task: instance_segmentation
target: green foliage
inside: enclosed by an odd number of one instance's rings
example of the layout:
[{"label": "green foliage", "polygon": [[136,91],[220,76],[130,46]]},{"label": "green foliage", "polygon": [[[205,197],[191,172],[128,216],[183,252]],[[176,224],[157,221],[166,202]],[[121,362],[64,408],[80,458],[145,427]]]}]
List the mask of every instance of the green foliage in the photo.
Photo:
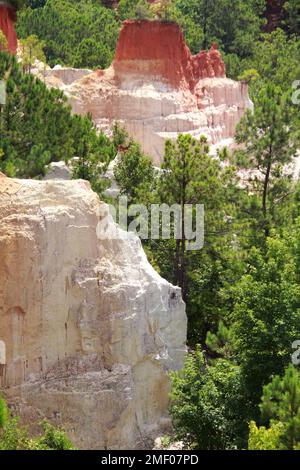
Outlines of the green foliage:
[{"label": "green foliage", "polygon": [[263,419],[268,421],[268,429],[264,426],[258,427],[255,422],[250,422],[250,429],[248,447],[251,450],[300,450],[300,377],[299,372],[294,366],[290,365],[286,369],[284,374],[281,378],[277,374],[269,384],[264,387],[260,408]]},{"label": "green foliage", "polygon": [[255,42],[253,56],[250,60],[246,60],[241,63],[241,68],[246,69],[254,67],[259,72],[260,79],[252,85],[251,90],[252,97],[255,101],[260,88],[270,82],[281,88],[284,93],[289,90],[293,81],[299,79],[300,67],[300,42],[299,37],[295,36],[289,37],[283,30],[278,29],[270,34],[264,34]]},{"label": "green foliage", "polygon": [[8,418],[8,409],[5,401],[0,397],[0,430],[6,425]]},{"label": "green foliage", "polygon": [[237,153],[238,158],[237,163],[240,168],[252,170],[252,175],[249,179],[248,185],[249,193],[253,195],[253,203],[256,208],[253,215],[256,220],[256,230],[263,231],[265,235],[269,235],[270,229],[276,220],[276,213],[278,205],[285,199],[291,188],[291,175],[287,171],[286,167],[292,163],[300,143],[300,134],[297,120],[295,116],[296,112],[295,108],[291,103],[291,93],[283,94],[280,88],[270,82],[262,87],[258,94],[254,112],[248,111],[237,126],[236,141],[240,144],[244,144],[244,148]]},{"label": "green foliage", "polygon": [[252,248],[248,263],[247,273],[231,288],[234,300],[232,317],[235,342],[235,353],[242,368],[242,372],[245,382],[246,392],[251,398],[252,404],[258,404],[262,392],[262,388],[270,379],[273,374],[281,374],[290,361],[291,347],[294,340],[300,337],[300,300],[299,255],[298,251],[300,237],[299,220],[295,226],[286,230],[283,236],[275,235],[267,240],[267,251],[263,252],[255,248]]},{"label": "green foliage", "polygon": [[[251,0],[246,1],[242,0],[175,0],[175,5],[178,11],[184,16],[192,20],[195,29],[200,29],[203,33],[203,40],[201,46],[202,50],[209,48],[212,42],[218,42],[222,50],[229,54],[234,54],[241,58],[246,57],[252,54],[254,42],[259,33],[262,23],[261,16],[266,3],[262,0],[257,1]],[[189,43],[189,33],[187,39]],[[193,50],[193,52],[198,52],[198,50]]]},{"label": "green foliage", "polygon": [[56,428],[46,421],[46,420],[41,423],[43,432],[39,437],[34,438],[30,438],[28,434],[27,429],[19,425],[19,419],[16,417],[11,417],[5,401],[0,397],[0,450],[61,450],[72,450],[74,449],[73,445],[64,432],[60,429]]},{"label": "green foliage", "polygon": [[118,13],[119,17],[122,21],[126,19],[138,19],[140,20],[145,19],[149,19],[153,16],[149,4],[146,0],[120,0],[118,7]]},{"label": "green foliage", "polygon": [[32,9],[37,8],[43,7],[47,1],[48,0],[24,0],[25,6],[32,8]]},{"label": "green foliage", "polygon": [[263,394],[260,408],[263,419],[271,420],[282,425],[282,432],[280,436],[280,448],[287,450],[295,450],[300,448],[300,375],[298,370],[290,364],[286,369],[283,377],[275,376],[270,384],[266,385],[263,390]]},{"label": "green foliage", "polygon": [[163,448],[167,449],[172,443],[172,438],[169,436],[162,436],[161,439],[161,444]]},{"label": "green foliage", "polygon": [[22,53],[22,64],[24,72],[31,72],[31,69],[37,59],[38,60],[45,63],[46,62],[46,58],[44,54],[45,42],[40,40],[34,35],[30,35],[29,37],[20,41],[20,46]]},{"label": "green foliage", "polygon": [[37,8],[27,8],[21,11],[18,16],[17,30],[19,38],[26,38],[30,35],[35,35],[46,43],[45,52],[47,63],[52,66],[59,63],[71,66],[96,68],[109,66],[113,56],[118,35],[119,24],[116,19],[113,11],[92,0],[47,0],[44,6]]},{"label": "green foliage", "polygon": [[2,31],[1,29],[0,31],[0,50],[6,50],[8,45],[8,42],[6,37]]},{"label": "green foliage", "polygon": [[69,106],[63,93],[55,89],[50,90],[40,81],[29,74],[22,74],[20,68],[17,64],[15,58],[5,53],[0,53],[0,79],[6,79],[7,99],[0,115],[0,149],[2,155],[0,159],[0,170],[10,176],[25,177],[39,177],[44,174],[46,165],[52,161],[68,160],[75,157],[88,159],[91,155],[99,161],[105,160],[114,156],[114,150],[101,135],[97,135],[90,117],[80,117],[72,114]]},{"label": "green foliage", "polygon": [[197,348],[195,352],[189,354],[186,359],[185,366],[182,371],[171,374],[172,383],[171,404],[170,410],[178,437],[183,440],[187,447],[208,450],[225,449],[234,448],[235,444],[240,445],[240,441],[247,428],[241,428],[240,421],[242,406],[242,398],[240,394],[240,377],[238,368],[229,362],[222,360],[217,360],[211,367],[206,364],[201,350]]},{"label": "green foliage", "polygon": [[154,176],[154,168],[150,158],[142,153],[140,145],[132,141],[128,145],[128,149],[120,155],[118,164],[115,166],[114,175],[119,186],[122,194],[126,194],[129,198],[129,202],[132,203],[139,201],[138,196],[140,191],[146,188],[151,188]]},{"label": "green foliage", "polygon": [[68,450],[74,450],[73,444],[71,442],[68,438],[66,434],[60,429],[56,428],[46,421],[42,423],[43,432],[42,436],[33,440],[31,446],[31,450],[55,450],[59,451]]},{"label": "green foliage", "polygon": [[[176,142],[167,141],[162,171],[155,171],[148,157],[142,154],[140,147],[136,143],[126,141],[127,137],[117,128],[113,138],[116,146],[121,145],[126,149],[120,157],[114,173],[122,194],[127,194],[130,203],[141,203],[147,206],[151,203],[159,205],[167,204],[171,207],[176,204],[183,209],[184,204],[205,204],[205,246],[201,249],[189,250],[189,242],[184,238],[179,240],[169,239],[150,240],[144,243],[148,258],[163,277],[182,287],[184,297],[187,303],[187,311],[189,319],[189,339],[192,345],[199,341],[204,341],[207,333],[210,329],[217,330],[222,307],[223,300],[219,294],[221,287],[226,284],[226,278],[239,277],[240,267],[240,255],[232,246],[234,231],[233,215],[235,210],[233,202],[240,197],[234,176],[234,167],[222,165],[218,159],[211,158],[206,139],[195,140],[189,135],[180,135]],[[175,230],[175,219],[171,216],[171,229]]]},{"label": "green foliage", "polygon": [[299,35],[300,31],[300,4],[299,0],[289,0],[284,3],[284,8],[286,13],[286,17],[284,21],[284,26],[290,35],[295,34]]},{"label": "green foliage", "polygon": [[105,176],[109,163],[115,156],[116,149],[112,142],[101,132],[98,137],[94,133],[92,140],[90,137],[88,131],[90,124],[90,120],[82,121],[77,117],[81,124],[78,130],[78,134],[82,136],[81,142],[78,149],[77,158],[73,163],[73,178],[78,179],[78,178],[88,180],[91,184],[92,189],[101,196],[110,185]]},{"label": "green foliage", "polygon": [[0,450],[54,450],[74,450],[74,447],[66,435],[63,431],[54,427],[45,421],[43,424],[43,430],[44,434],[41,436],[33,439],[29,438],[27,430],[24,428],[20,427],[19,422],[17,418],[11,418],[0,433]]},{"label": "green foliage", "polygon": [[160,1],[151,5],[151,10],[156,18],[161,20],[164,21],[171,21],[176,18],[174,16],[175,10],[173,7],[171,0],[160,0]]},{"label": "green foliage", "polygon": [[[195,140],[189,135],[180,135],[177,142],[167,141],[162,171],[156,172],[148,157],[142,154],[139,145],[126,141],[127,137],[117,128],[113,139],[116,145],[122,145],[126,150],[120,157],[114,171],[121,193],[128,196],[130,204],[142,203],[147,206],[151,203],[159,205],[167,204],[171,207],[176,204],[183,209],[183,204],[205,204],[205,223],[206,235],[204,248],[190,251],[187,239],[161,239],[144,242],[144,246],[151,262],[164,278],[182,287],[190,322],[189,327],[189,338],[191,342],[204,341],[209,329],[217,329],[222,300],[218,293],[226,281],[226,277],[231,277],[239,265],[239,254],[232,251],[233,226],[232,217],[234,210],[233,201],[239,197],[234,176],[234,169],[230,166],[222,166],[219,160],[211,158],[206,138]],[[175,221],[171,215],[171,223],[173,230]]]},{"label": "green foliage", "polygon": [[20,427],[18,418],[10,418],[5,425],[1,431],[0,429],[0,450],[14,450],[12,451],[20,450],[24,450],[29,449],[30,445],[30,440],[27,433],[26,429]]},{"label": "green foliage", "polygon": [[264,426],[257,427],[256,423],[252,420],[249,425],[249,431],[248,450],[279,450],[280,446],[280,440],[283,430],[283,424],[280,422],[277,423],[271,422],[269,429]]},{"label": "green foliage", "polygon": [[28,7],[20,12],[18,20],[18,33],[21,38],[34,34],[47,43],[45,51],[48,64],[53,65],[60,63],[71,66],[84,67],[107,67],[113,58],[120,22],[126,19],[149,19],[156,17],[162,20],[176,20],[183,28],[187,42],[193,53],[198,53],[200,49],[209,48],[212,42],[217,42],[228,58],[227,62],[232,62],[238,59],[252,57],[256,46],[255,42],[259,34],[260,28],[263,23],[262,16],[265,6],[264,0],[175,0],[171,1],[166,0],[150,6],[146,0],[120,0],[116,11],[105,7],[101,2],[90,0],[27,0]]},{"label": "green foliage", "polygon": [[237,79],[248,84],[259,79],[259,75],[256,69],[248,69],[250,70],[245,70]]},{"label": "green foliage", "polygon": [[108,48],[102,42],[98,42],[93,38],[84,38],[79,44],[75,55],[73,59],[73,63],[75,68],[95,67],[103,69],[110,63],[112,57],[110,52]]},{"label": "green foliage", "polygon": [[113,133],[112,141],[116,149],[118,149],[119,146],[126,146],[128,142],[128,134],[125,128],[121,126],[118,122],[115,122],[112,129]]},{"label": "green foliage", "polygon": [[211,352],[215,353],[223,357],[229,358],[233,355],[231,343],[232,343],[232,333],[231,329],[226,326],[222,320],[221,320],[218,326],[216,333],[212,333],[210,330],[207,334],[206,340],[206,344]]},{"label": "green foliage", "polygon": [[219,298],[218,292],[225,281],[226,276],[231,276],[236,264],[235,256],[232,252],[233,217],[234,209],[233,202],[237,196],[237,190],[234,174],[234,169],[229,165],[223,167],[219,160],[210,156],[206,137],[201,137],[199,141],[194,139],[189,135],[179,135],[177,142],[167,142],[162,167],[163,171],[159,179],[156,192],[158,201],[170,205],[177,204],[182,207],[186,204],[203,204],[205,209],[205,242],[202,249],[190,250],[187,240],[183,237],[179,240],[162,241],[153,244],[153,252],[161,269],[162,275],[172,282],[182,287],[184,298],[187,304],[187,311],[189,319],[189,338],[192,344],[200,341],[204,341],[210,326],[217,327],[219,308],[218,304]]},{"label": "green foliage", "polygon": [[[299,374],[293,367],[288,368],[293,340],[300,338],[300,184],[291,178],[292,165],[299,145],[299,109],[291,103],[292,83],[300,77],[299,0],[286,1],[281,28],[269,34],[261,33],[264,22],[265,0],[166,0],[151,8],[145,0],[120,0],[117,9],[105,8],[110,2],[94,0],[26,0],[26,7],[19,14],[18,33],[21,40],[35,34],[39,52],[29,52],[28,71],[32,64],[32,56],[40,59],[43,48],[50,66],[59,63],[76,67],[105,68],[111,63],[121,22],[126,18],[176,20],[182,27],[193,54],[217,41],[227,66],[227,75],[249,84],[255,111],[247,113],[238,127],[236,141],[243,146],[233,157],[225,150],[213,159],[206,138],[197,141],[187,134],[166,143],[162,171],[156,171],[137,143],[129,140],[127,133],[116,123],[111,140],[101,134],[97,136],[90,117],[72,116],[63,95],[54,89],[50,91],[31,75],[23,76],[14,60],[5,54],[0,54],[0,78],[7,80],[8,103],[2,110],[0,118],[0,170],[11,176],[41,177],[48,162],[76,157],[73,176],[88,179],[101,197],[108,184],[103,176],[110,160],[121,150],[115,173],[122,194],[128,195],[130,204],[205,204],[205,242],[202,250],[190,251],[186,240],[154,240],[143,242],[150,263],[167,279],[182,287],[187,310],[189,343],[192,347],[199,342],[207,347],[205,360],[200,348],[189,354],[183,371],[172,374],[173,385],[171,410],[177,435],[189,448],[212,449],[246,448],[249,423],[249,450],[272,449],[295,449],[299,447]],[[6,423],[0,441],[3,448],[67,448],[71,445],[60,432],[46,424],[43,437],[31,441],[15,420],[8,420],[0,400],[0,422]],[[236,176],[237,168],[248,177],[247,184]]]},{"label": "green foliage", "polygon": [[21,9],[26,3],[26,0],[5,0],[4,3],[6,3],[12,7],[17,10]]},{"label": "green foliage", "polygon": [[[19,15],[18,24],[18,37],[25,38],[33,33],[46,42],[46,57],[51,66],[59,63],[79,67],[108,67],[114,54],[115,46],[121,21],[129,18],[142,19],[151,19],[155,13],[155,8],[162,9],[166,18],[175,20],[182,26],[187,42],[193,53],[197,53],[200,49],[209,48],[212,42],[217,42],[224,53],[228,76],[236,78],[248,69],[257,69],[262,81],[272,79],[278,84],[292,84],[291,75],[295,76],[297,68],[299,72],[299,40],[296,36],[299,32],[297,11],[299,7],[298,0],[289,0],[284,6],[287,12],[284,27],[288,34],[280,30],[259,36],[264,21],[265,0],[174,0],[163,5],[150,6],[146,0],[120,0],[117,10],[107,8],[98,1],[88,0],[62,0],[27,0],[26,5],[31,8],[24,9]],[[253,88],[257,89],[258,84]]]}]

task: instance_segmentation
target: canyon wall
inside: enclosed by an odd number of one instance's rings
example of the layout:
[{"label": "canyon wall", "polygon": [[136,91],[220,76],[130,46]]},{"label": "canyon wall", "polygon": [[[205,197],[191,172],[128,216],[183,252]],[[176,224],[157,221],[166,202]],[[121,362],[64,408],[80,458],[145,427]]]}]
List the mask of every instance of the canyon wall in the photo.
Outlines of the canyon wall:
[{"label": "canyon wall", "polygon": [[204,78],[225,77],[225,66],[221,56],[214,44],[209,52],[201,51],[198,55],[193,56],[186,44],[181,30],[177,24],[169,22],[151,21],[125,21],[120,33],[113,65],[116,77],[121,83],[132,75],[150,80],[165,81],[177,88],[189,89],[193,93],[200,79]]},{"label": "canyon wall", "polygon": [[176,139],[179,133],[189,133],[198,138],[204,133],[212,146],[232,145],[236,126],[246,110],[252,106],[248,96],[248,85],[226,78],[225,65],[215,43],[209,51],[202,51],[193,57],[186,44],[180,27],[175,23],[155,21],[125,21],[121,30],[113,63],[109,69],[93,72],[87,71],[81,79],[69,80],[68,69],[64,69],[64,74],[56,70],[48,70],[46,74],[46,83],[50,86],[61,88],[67,95],[74,111],[80,114],[91,113],[96,127],[109,133],[113,124],[116,120],[126,127],[130,135],[141,143],[144,151],[150,155],[156,164],[160,164],[164,153],[164,145],[167,138]]},{"label": "canyon wall", "polygon": [[93,449],[114,449],[151,448],[154,437],[165,432],[170,423],[167,413],[169,385],[167,371],[182,367],[185,352],[186,326],[185,309],[180,290],[161,278],[148,263],[139,239],[119,229],[109,216],[107,206],[101,203],[86,181],[42,181],[9,179],[0,173],[0,215],[1,221],[0,246],[0,384],[10,405],[34,431],[36,422],[45,417],[56,425],[62,425],[77,447]]},{"label": "canyon wall", "polygon": [[8,50],[12,53],[16,53],[17,49],[17,37],[14,25],[15,24],[16,16],[15,10],[7,5],[0,5],[0,29],[4,34],[7,40],[8,44]]}]

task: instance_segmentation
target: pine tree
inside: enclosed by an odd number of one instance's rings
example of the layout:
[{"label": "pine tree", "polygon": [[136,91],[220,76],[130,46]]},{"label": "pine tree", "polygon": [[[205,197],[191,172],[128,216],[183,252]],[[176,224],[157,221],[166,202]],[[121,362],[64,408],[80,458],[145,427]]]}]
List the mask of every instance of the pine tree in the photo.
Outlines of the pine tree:
[{"label": "pine tree", "polygon": [[118,163],[115,168],[114,173],[117,182],[120,188],[121,194],[126,194],[129,199],[129,203],[136,203],[141,201],[139,199],[141,191],[145,191],[150,187],[153,182],[154,176],[154,168],[150,157],[144,155],[139,144],[133,141],[129,141],[126,151],[120,155]]},{"label": "pine tree", "polygon": [[277,444],[277,450],[300,450],[300,376],[299,372],[294,366],[290,365],[286,369],[283,377],[275,376],[271,382],[264,387],[262,399],[260,407],[263,420],[267,420],[269,424],[269,430],[264,427],[257,429],[254,422],[250,427],[250,432],[249,441],[250,447],[258,449],[258,436],[260,436],[260,448],[265,450],[271,445]]},{"label": "pine tree", "polygon": [[226,201],[228,190],[232,183],[232,170],[230,166],[222,169],[219,161],[209,155],[209,146],[204,136],[197,140],[188,135],[179,135],[177,142],[171,141],[166,142],[164,159],[162,165],[163,172],[158,185],[158,192],[160,201],[169,205],[178,204],[181,208],[181,239],[176,240],[174,267],[174,282],[182,288],[183,296],[187,301],[189,278],[189,263],[195,270],[201,256],[197,250],[197,264],[192,251],[188,251],[188,242],[185,237],[185,224],[184,217],[185,205],[203,204],[205,212],[205,245],[204,249],[213,252],[214,238],[218,236],[221,240],[222,232],[231,223],[225,222],[227,216],[231,210]]},{"label": "pine tree", "polygon": [[93,156],[98,162],[112,159],[115,155],[114,145],[102,135],[98,136],[90,117],[83,117],[72,114],[71,109],[64,94],[60,91],[55,89],[48,89],[44,83],[29,74],[23,74],[15,57],[3,52],[0,55],[0,79],[5,79],[6,85],[6,103],[0,114],[0,148],[2,155],[0,162],[0,170],[10,176],[25,177],[40,177],[45,173],[46,165],[52,161],[67,161],[71,158],[75,157],[88,159]]},{"label": "pine tree", "polygon": [[46,44],[44,41],[40,41],[37,36],[33,35],[19,41],[22,53],[22,61],[23,71],[30,73],[33,66],[36,60],[46,63],[46,58],[44,53],[44,49]]},{"label": "pine tree", "polygon": [[251,172],[248,181],[249,192],[256,197],[259,211],[252,215],[258,218],[258,229],[263,230],[265,237],[269,236],[277,207],[288,194],[290,190],[291,172],[287,174],[287,166],[291,164],[296,155],[300,140],[300,134],[295,117],[295,111],[291,105],[291,94],[282,94],[282,90],[271,83],[262,87],[256,100],[254,112],[248,111],[237,127],[236,140],[239,144],[244,144],[245,149],[237,153],[237,162],[238,166]]}]

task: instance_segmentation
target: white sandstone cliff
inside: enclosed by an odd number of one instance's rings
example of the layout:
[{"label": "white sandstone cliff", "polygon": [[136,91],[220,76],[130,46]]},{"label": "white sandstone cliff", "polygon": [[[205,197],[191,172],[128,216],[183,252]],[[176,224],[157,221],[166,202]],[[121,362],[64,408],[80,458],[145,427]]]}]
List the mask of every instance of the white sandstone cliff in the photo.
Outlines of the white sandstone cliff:
[{"label": "white sandstone cliff", "polygon": [[117,229],[118,239],[109,239],[103,231],[115,229],[114,222],[107,215],[107,208],[84,181],[52,181],[12,180],[0,174],[0,383],[10,404],[26,424],[35,423],[45,417],[57,425],[62,425],[78,448],[105,449],[151,448],[153,438],[161,433],[169,423],[167,414],[169,383],[166,371],[182,367],[185,351],[186,327],[185,309],[180,290],[161,278],[148,263],[139,239]]},{"label": "white sandstone cliff", "polygon": [[225,78],[206,78],[199,81],[198,85],[203,94],[200,100],[188,92],[174,89],[163,82],[139,80],[135,77],[123,83],[121,88],[110,81],[100,80],[96,73],[87,76],[69,86],[65,86],[64,90],[74,111],[83,115],[90,113],[97,128],[109,134],[114,122],[118,122],[126,128],[130,135],[142,145],[143,151],[151,156],[154,164],[159,165],[162,161],[166,139],[176,139],[180,133],[188,133],[197,138],[204,134],[212,146],[232,146],[236,126],[247,109],[251,107],[251,103],[248,97],[247,85]]}]

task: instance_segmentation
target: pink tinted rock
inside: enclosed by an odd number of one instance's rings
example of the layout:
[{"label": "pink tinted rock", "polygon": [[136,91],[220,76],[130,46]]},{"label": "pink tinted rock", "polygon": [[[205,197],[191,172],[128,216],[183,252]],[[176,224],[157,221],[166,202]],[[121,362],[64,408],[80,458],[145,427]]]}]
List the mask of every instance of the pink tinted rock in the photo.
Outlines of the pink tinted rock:
[{"label": "pink tinted rock", "polygon": [[17,36],[14,25],[15,24],[16,16],[15,10],[7,5],[0,5],[0,28],[4,34],[7,40],[8,44],[8,49],[11,53],[15,54],[17,50]]}]

